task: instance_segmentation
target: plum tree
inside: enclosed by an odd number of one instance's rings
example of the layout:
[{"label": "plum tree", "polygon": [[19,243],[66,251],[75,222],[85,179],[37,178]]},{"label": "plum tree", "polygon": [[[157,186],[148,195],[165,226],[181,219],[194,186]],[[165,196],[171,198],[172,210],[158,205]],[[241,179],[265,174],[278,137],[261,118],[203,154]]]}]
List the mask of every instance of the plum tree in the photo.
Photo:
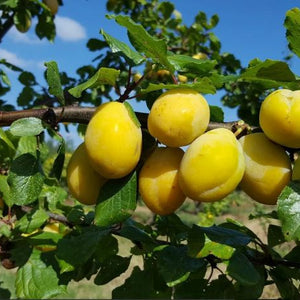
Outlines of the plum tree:
[{"label": "plum tree", "polygon": [[148,127],[150,134],[157,138],[162,143],[171,147],[178,147],[190,144],[191,142],[205,131],[208,125],[210,115],[209,111],[209,107],[204,97],[197,92],[190,89],[184,89],[176,89],[170,90],[162,94],[154,103],[149,114],[148,121]]},{"label": "plum tree", "polygon": [[140,158],[142,142],[142,134],[140,126],[138,122],[134,117],[134,114],[128,106],[122,103],[116,102],[111,102],[100,105],[88,125],[85,135],[85,142],[87,154],[93,168],[105,178],[120,178],[125,176],[131,172],[136,166]]},{"label": "plum tree", "polygon": [[240,185],[243,190],[255,200],[261,203],[273,205],[276,204],[278,196],[283,189],[289,182],[291,178],[291,162],[286,152],[281,146],[274,143],[267,138],[264,133],[253,133],[243,137],[239,140],[242,146],[245,157],[246,167],[244,175]]},{"label": "plum tree", "polygon": [[[48,84],[40,83],[32,72],[14,65],[6,59],[0,59],[0,168],[0,209],[0,262],[6,269],[15,268],[15,291],[11,294],[0,281],[0,294],[2,298],[38,299],[66,297],[66,286],[73,281],[89,280],[106,292],[110,286],[113,290],[106,298],[131,299],[199,299],[259,299],[265,297],[265,287],[277,285],[278,291],[274,298],[299,299],[299,239],[300,194],[298,149],[299,117],[299,77],[290,68],[287,61],[253,59],[246,67],[231,53],[222,53],[221,42],[213,32],[219,20],[217,15],[208,16],[200,11],[190,25],[185,25],[181,15],[170,1],[148,0],[108,0],[106,9],[114,13],[107,17],[126,29],[130,45],[101,30],[101,37],[89,39],[86,47],[97,54],[92,63],[79,67],[73,76],[61,71],[55,61],[46,62],[45,80]],[[25,14],[31,15],[37,37],[55,42],[55,17],[42,0],[1,0],[0,41],[14,24],[26,25]],[[300,56],[300,9],[294,8],[287,12],[284,26],[289,48],[296,56]],[[244,213],[251,210],[251,218],[259,218],[268,230],[262,238],[244,222]],[[76,130],[85,141],[75,151],[65,139],[62,128]],[[7,103],[13,76],[23,87],[14,104]],[[222,106],[237,108],[238,120],[228,121]],[[277,205],[270,207],[248,201],[241,187],[254,199]],[[134,112],[127,104],[136,100],[143,105],[144,112]],[[213,105],[209,94],[221,95],[221,105]],[[139,209],[142,199],[151,211]],[[259,129],[259,108],[262,103],[261,125]],[[229,209],[231,217],[223,220]],[[68,155],[72,152],[72,157],[68,166]],[[106,285],[119,276],[123,278]],[[216,225],[212,220],[221,216]],[[51,2],[63,5],[62,0]],[[291,163],[294,167],[291,180]]]},{"label": "plum tree", "polygon": [[262,104],[259,115],[260,125],[267,137],[277,143],[290,148],[300,148],[300,121],[299,123],[300,115],[300,90],[293,91],[286,89],[280,89],[273,92],[265,98]]},{"label": "plum tree", "polygon": [[186,198],[179,186],[178,173],[179,166],[184,153],[182,149],[178,148],[162,147],[157,147],[144,163],[139,174],[139,192],[141,195],[142,199],[149,208],[155,213],[161,215],[167,215],[172,213],[181,206],[185,199]]},{"label": "plum tree", "polygon": [[179,183],[185,195],[190,198],[196,201],[210,202],[220,200],[233,191],[237,187],[243,176],[245,168],[244,158],[241,147],[233,133],[227,129],[219,128],[210,131],[200,136],[189,146],[184,155],[179,170]]},{"label": "plum tree", "polygon": [[97,198],[99,194],[101,187],[106,181],[107,179],[102,176],[95,171],[92,167],[90,163],[86,151],[85,143],[81,143],[78,147],[74,152],[69,162],[67,169],[67,182],[70,193],[80,202],[84,204],[92,205],[96,204]]}]

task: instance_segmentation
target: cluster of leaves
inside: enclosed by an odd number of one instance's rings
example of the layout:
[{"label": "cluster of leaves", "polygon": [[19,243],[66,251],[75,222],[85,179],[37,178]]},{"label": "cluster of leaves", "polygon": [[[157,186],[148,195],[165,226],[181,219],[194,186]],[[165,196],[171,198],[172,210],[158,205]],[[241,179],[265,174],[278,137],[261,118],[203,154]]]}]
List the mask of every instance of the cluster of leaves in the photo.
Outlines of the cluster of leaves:
[{"label": "cluster of leaves", "polygon": [[[122,179],[108,181],[104,186],[95,207],[87,208],[78,204],[75,199],[70,199],[64,187],[63,173],[65,166],[66,146],[56,127],[36,118],[24,118],[14,122],[8,130],[0,130],[1,164],[0,186],[1,196],[5,203],[0,224],[1,261],[5,267],[18,267],[16,279],[16,296],[22,298],[50,298],[64,293],[69,282],[93,278],[95,284],[104,285],[128,270],[133,256],[142,256],[143,266],[135,266],[124,284],[113,290],[114,298],[258,298],[266,285],[275,283],[282,297],[288,299],[298,299],[299,265],[299,206],[300,188],[298,183],[292,184],[283,190],[278,202],[278,210],[267,216],[272,222],[268,229],[268,244],[263,243],[256,234],[243,225],[233,220],[229,220],[217,226],[205,227],[183,223],[177,215],[162,217],[156,216],[149,226],[133,219],[137,204],[137,171]],[[69,77],[64,73],[60,73],[55,62],[47,62],[46,78],[49,85],[45,99],[36,90],[40,87],[32,74],[11,66],[8,62],[0,61],[4,65],[13,68],[20,73],[19,80],[25,87],[18,100],[20,106],[28,108],[43,104],[64,106],[73,102],[101,104],[101,96],[111,100],[113,87],[122,101],[136,97],[150,107],[157,94],[163,90],[186,87],[208,95],[225,88],[229,101],[236,101],[230,106],[241,105],[239,98],[243,99],[248,111],[252,106],[249,96],[254,93],[258,99],[268,90],[280,87],[298,89],[298,79],[285,62],[270,60],[263,61],[253,60],[246,69],[242,69],[233,55],[220,53],[220,43],[211,30],[216,26],[218,19],[215,15],[209,21],[204,13],[199,13],[191,27],[183,25],[180,15],[171,3],[145,0],[133,1],[114,0],[107,3],[108,9],[117,13],[122,11],[132,16],[114,15],[108,17],[126,29],[131,46],[118,40],[102,30],[103,40],[91,39],[88,44],[90,50],[103,52],[95,59],[100,61],[96,67],[90,65],[78,69],[79,80]],[[287,13],[285,25],[290,48],[297,56],[300,51],[297,32],[299,28],[300,10],[294,9]],[[51,167],[47,162],[50,153],[44,138],[46,134],[56,141],[56,152]],[[133,243],[129,256],[120,256],[119,244],[125,238]],[[276,248],[293,239],[297,245],[285,256]],[[223,122],[223,113],[220,107],[211,107],[212,114],[211,121]],[[161,69],[167,70],[170,76],[163,81],[150,75]],[[61,223],[59,232],[49,232],[42,230],[53,221]],[[176,77],[181,74],[187,75],[188,83],[176,84]],[[3,88],[9,88],[9,82],[5,73],[1,72],[1,82]],[[196,59],[190,56],[200,51],[207,55],[207,59]],[[140,80],[135,82],[132,75],[141,70],[145,70]],[[253,100],[256,106],[251,111],[255,116],[259,101]],[[20,2],[4,1],[6,5]],[[47,100],[39,104],[38,99]],[[136,288],[140,284],[144,289]]]},{"label": "cluster of leaves", "polygon": [[[0,25],[0,43],[7,32],[14,26],[22,32],[26,31],[31,27],[33,18],[37,19],[37,22],[35,26],[35,33],[40,39],[47,38],[50,42],[54,40],[56,33],[54,21],[54,17],[49,9],[42,1],[34,0],[1,0],[0,3],[1,16]],[[19,74],[19,81],[24,87],[17,100],[17,105],[24,108],[36,105],[42,102],[46,96],[42,87],[37,83],[33,74],[14,65],[4,59],[0,59],[0,96],[2,97],[11,89],[11,84],[5,71],[5,67]],[[1,110],[14,110],[14,106],[6,104],[6,101],[0,100]],[[62,4],[61,0],[58,1]]]}]

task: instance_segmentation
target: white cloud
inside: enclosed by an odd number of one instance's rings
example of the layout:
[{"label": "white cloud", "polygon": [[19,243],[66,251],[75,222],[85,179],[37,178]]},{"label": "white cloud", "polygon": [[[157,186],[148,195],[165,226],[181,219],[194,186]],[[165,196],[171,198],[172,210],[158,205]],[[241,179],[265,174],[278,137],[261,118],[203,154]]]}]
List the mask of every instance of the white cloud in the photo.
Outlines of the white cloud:
[{"label": "white cloud", "polygon": [[40,44],[45,43],[45,40],[40,40],[36,35],[28,33],[24,34],[25,33],[21,33],[14,27],[9,31],[8,36],[9,38],[18,43],[18,42],[22,43],[31,44]]},{"label": "white cloud", "polygon": [[57,16],[55,18],[56,29],[56,33],[58,37],[65,41],[70,42],[78,41],[86,38],[87,36],[85,28],[79,23],[76,21],[67,17]]},{"label": "white cloud", "polygon": [[20,67],[23,68],[28,66],[28,62],[20,58],[14,53],[0,48],[0,58],[5,60],[10,63]]},{"label": "white cloud", "polygon": [[26,68],[30,68],[34,67],[39,69],[43,69],[45,68],[42,62],[41,61],[27,60],[21,58],[15,53],[9,51],[2,48],[0,48],[0,59],[4,59],[8,62],[18,67],[26,69]]}]

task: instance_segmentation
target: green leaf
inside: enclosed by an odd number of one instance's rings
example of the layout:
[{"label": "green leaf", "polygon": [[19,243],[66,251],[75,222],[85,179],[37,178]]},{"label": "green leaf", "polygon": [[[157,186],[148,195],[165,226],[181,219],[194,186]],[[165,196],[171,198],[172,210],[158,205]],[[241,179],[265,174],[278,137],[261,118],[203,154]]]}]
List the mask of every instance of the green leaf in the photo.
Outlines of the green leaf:
[{"label": "green leaf", "polygon": [[34,93],[35,93],[32,87],[28,86],[25,86],[22,90],[20,94],[18,95],[17,100],[17,104],[20,106],[28,106],[33,99],[34,97]]},{"label": "green leaf", "polygon": [[3,175],[0,175],[0,188],[1,196],[6,204],[7,205],[10,207],[14,204],[14,200],[11,198],[10,189],[10,188],[7,182],[7,176]]},{"label": "green leaf", "polygon": [[169,62],[174,66],[175,70],[183,72],[195,73],[198,76],[203,76],[207,75],[213,70],[217,63],[215,60],[196,59],[186,55],[169,55],[168,58]]},{"label": "green leaf", "polygon": [[190,272],[194,272],[205,267],[206,263],[203,259],[193,258],[187,255],[187,249],[184,247],[167,246],[162,250],[157,253],[158,259],[158,269],[161,274],[169,287],[174,286],[182,282],[188,278]]},{"label": "green leaf", "polygon": [[222,109],[218,106],[214,106],[210,105],[209,108],[210,106],[210,122],[224,122],[224,113]]},{"label": "green leaf", "polygon": [[0,69],[0,77],[3,83],[8,86],[11,86],[11,83],[8,76],[7,75],[4,71]]},{"label": "green leaf", "polygon": [[0,2],[1,5],[6,5],[10,7],[10,8],[14,8],[17,7],[19,0],[1,0],[1,4]]},{"label": "green leaf", "polygon": [[41,171],[39,161],[34,155],[30,154],[23,154],[15,159],[12,163],[9,175],[8,176],[7,181],[10,188],[10,197],[14,204],[21,205],[26,205],[31,203],[35,201],[38,197],[42,189],[44,177]]},{"label": "green leaf", "polygon": [[154,91],[166,89],[166,90],[173,89],[179,89],[186,88],[194,90],[204,94],[213,94],[217,91],[215,87],[209,78],[203,77],[205,78],[202,78],[198,81],[194,83],[180,84],[179,85],[175,84],[166,84],[162,83],[158,84],[154,84],[150,83],[146,88],[141,90],[141,94],[146,94]]},{"label": "green leaf", "polygon": [[20,68],[16,66],[15,65],[8,62],[4,59],[0,59],[0,64],[3,64],[4,65],[9,69],[16,72],[21,72],[24,71]]},{"label": "green leaf", "polygon": [[44,185],[40,195],[40,198],[42,198],[46,199],[48,206],[49,210],[51,211],[55,211],[57,207],[67,199],[68,195],[67,191],[62,187],[56,186],[54,186]]},{"label": "green leaf", "polygon": [[141,125],[132,107],[129,103],[125,101],[124,104],[125,108],[126,108],[131,119],[135,125],[139,128],[141,127]]},{"label": "green leaf", "polygon": [[81,96],[82,92],[90,88],[96,88],[103,84],[106,84],[114,86],[118,77],[120,73],[120,71],[113,68],[108,68],[102,67],[87,81],[79,85],[68,90],[71,95],[76,98],[82,97]]},{"label": "green leaf", "polygon": [[166,2],[162,2],[158,5],[157,9],[162,13],[165,20],[169,19],[172,15],[173,12],[175,8],[174,4],[173,4],[170,2],[164,1]]},{"label": "green leaf", "polygon": [[56,28],[54,23],[54,19],[49,10],[45,10],[40,14],[38,14],[38,22],[35,28],[35,31],[38,37],[41,39],[45,37],[50,41],[54,41],[54,40],[56,33]]},{"label": "green leaf", "polygon": [[250,236],[249,236],[236,230],[231,229],[218,226],[213,226],[211,227],[199,227],[207,236],[210,240],[218,243],[227,245],[233,247],[245,246],[246,245],[253,240]]},{"label": "green leaf", "polygon": [[101,267],[99,272],[95,278],[94,283],[98,285],[103,285],[109,282],[115,278],[119,276],[127,270],[129,266],[131,260],[131,256],[129,257],[123,257],[116,255],[111,257],[101,264]]},{"label": "green leaf", "polygon": [[1,238],[3,236],[7,238],[9,238],[10,237],[12,233],[12,229],[10,225],[1,220],[0,221],[0,234]]},{"label": "green leaf", "polygon": [[112,292],[112,299],[155,299],[159,298],[166,299],[171,299],[171,289],[159,289],[155,284],[156,276],[154,268],[150,269],[142,270],[137,266],[135,266],[130,276],[126,279],[124,284],[116,288]]},{"label": "green leaf", "polygon": [[15,121],[11,124],[10,131],[13,135],[18,136],[28,136],[39,135],[44,129],[41,119],[32,117],[27,117],[29,118],[23,118]]},{"label": "green leaf", "polygon": [[51,61],[49,62],[45,62],[45,66],[47,67],[46,74],[46,79],[48,83],[49,87],[49,93],[54,96],[58,99],[61,105],[65,105],[64,93],[61,84],[60,76],[58,66],[56,62],[55,61]]},{"label": "green leaf", "polygon": [[170,214],[172,215],[160,216],[158,219],[156,223],[157,227],[157,233],[160,235],[165,235],[169,237],[171,242],[177,242],[182,241],[187,239],[190,228],[184,223],[182,221],[176,214]]},{"label": "green leaf", "polygon": [[[41,160],[42,161],[48,158],[49,152],[49,150],[47,146],[43,141],[37,142],[37,140],[36,136],[31,135],[29,136],[22,136],[19,140],[16,153],[16,157],[22,154],[30,153],[37,157],[37,152]],[[37,150],[37,146],[38,148],[38,153]]]},{"label": "green leaf", "polygon": [[249,260],[243,253],[239,251],[235,251],[231,258],[230,257],[229,263],[227,269],[228,274],[238,282],[243,285],[247,286],[256,285],[261,280],[261,276],[260,275],[253,265]]},{"label": "green leaf", "polygon": [[37,229],[41,227],[49,217],[45,210],[41,209],[38,209],[24,215],[21,219],[16,222],[15,227],[20,231],[24,233],[30,233]]},{"label": "green leaf", "polygon": [[[0,287],[0,299],[11,299],[11,293],[8,289]],[[0,282],[1,284],[3,283],[1,282]]]},{"label": "green leaf", "polygon": [[104,236],[103,236],[98,244],[96,249],[94,253],[94,257],[97,262],[104,263],[111,257],[117,255],[119,251],[118,245],[118,241],[114,236],[110,235],[106,235]]},{"label": "green leaf", "polygon": [[277,245],[281,244],[285,242],[285,239],[282,232],[281,226],[277,226],[277,225],[270,224],[268,230],[268,237],[267,235],[268,241],[268,246],[273,247]]},{"label": "green leaf", "polygon": [[300,208],[299,204],[300,200],[300,183],[291,182],[289,185],[284,188],[280,195],[278,199],[277,205],[278,211],[278,216],[282,224],[282,228],[283,234],[286,240],[290,241],[291,240],[300,240]]},{"label": "green leaf", "polygon": [[51,298],[56,296],[66,291],[64,286],[59,285],[59,280],[56,273],[51,265],[47,265],[41,260],[41,251],[34,250],[29,259],[25,265],[18,269],[17,274],[15,285],[16,287],[16,296],[19,298],[25,298],[40,299]]},{"label": "green leaf", "polygon": [[204,234],[198,226],[194,225],[193,225],[192,229],[188,232],[188,240],[187,238],[188,246],[188,254],[193,257],[196,257],[200,251],[203,247],[205,243],[205,236]]},{"label": "green leaf", "polygon": [[126,60],[129,65],[134,66],[138,65],[145,61],[145,58],[137,52],[132,50],[126,43],[122,42],[115,38],[111,36],[102,30],[100,32],[103,36],[111,49],[112,52],[122,56]]},{"label": "green leaf", "polygon": [[116,16],[109,16],[109,18],[113,18],[118,24],[127,28],[130,41],[134,47],[138,52],[143,53],[149,58],[150,58],[155,62],[160,64],[164,67],[168,69],[169,71],[174,72],[174,67],[170,63],[167,57],[167,45],[165,41],[161,39],[158,39],[152,36],[144,29],[142,25],[135,23],[130,17],[122,15]]},{"label": "green leaf", "polygon": [[209,255],[213,255],[223,260],[227,260],[231,258],[231,257],[234,252],[234,248],[230,247],[230,246],[218,243],[208,240],[205,243],[204,247],[201,249],[197,255],[198,258],[203,257],[205,257]]},{"label": "green leaf", "polygon": [[28,86],[35,85],[36,83],[35,77],[34,77],[33,73],[27,71],[23,71],[19,76],[18,79],[23,85]]},{"label": "green leaf", "polygon": [[128,239],[145,243],[153,244],[155,242],[148,233],[144,230],[143,231],[142,225],[138,223],[131,219],[127,219],[122,225],[122,226],[119,232],[119,235]]},{"label": "green leaf", "polygon": [[121,222],[125,220],[132,215],[136,207],[137,195],[137,182],[136,173],[134,172],[123,178],[110,180],[102,187],[95,210],[95,224],[101,226],[106,226]]},{"label": "green leaf", "polygon": [[295,7],[286,12],[286,17],[284,23],[285,28],[286,26],[286,37],[288,41],[288,45],[290,50],[295,53],[299,58],[300,56],[300,9],[297,7]]},{"label": "green leaf", "polygon": [[87,44],[87,48],[91,51],[96,51],[101,50],[106,47],[107,47],[107,42],[97,39],[93,38],[89,39],[89,40]]},{"label": "green leaf", "polygon": [[282,87],[293,89],[297,89],[299,87],[299,83],[294,73],[290,69],[288,65],[284,62],[267,59],[263,62],[256,62],[254,64],[250,62],[250,66],[241,74],[240,78],[246,81],[253,82],[251,81],[257,82],[260,84],[266,89]]},{"label": "green leaf", "polygon": [[[207,289],[208,285],[208,281],[209,280],[196,278],[197,279],[189,279],[178,285],[175,290],[174,299],[199,299],[204,298],[205,292]],[[212,300],[214,298],[208,297]]]},{"label": "green leaf", "polygon": [[61,139],[61,142],[59,146],[57,151],[57,155],[53,164],[52,168],[50,172],[50,177],[54,177],[58,180],[60,180],[64,165],[65,159],[65,143],[64,139]]},{"label": "green leaf", "polygon": [[60,240],[59,241],[57,247],[57,257],[62,260],[73,266],[78,266],[82,265],[87,262],[96,250],[98,245],[102,238],[108,234],[108,230],[100,228],[92,227],[88,227],[83,230],[79,235],[69,234]]},{"label": "green leaf", "polygon": [[14,145],[9,138],[6,133],[1,127],[0,129],[0,138],[10,147],[8,148],[12,148],[10,149],[14,151],[16,150]]},{"label": "green leaf", "polygon": [[282,297],[282,299],[288,299],[295,300],[300,298],[300,296],[299,292],[293,283],[292,278],[289,278],[284,271],[284,267],[278,266],[275,268],[270,269],[269,273],[270,275],[274,281]]}]

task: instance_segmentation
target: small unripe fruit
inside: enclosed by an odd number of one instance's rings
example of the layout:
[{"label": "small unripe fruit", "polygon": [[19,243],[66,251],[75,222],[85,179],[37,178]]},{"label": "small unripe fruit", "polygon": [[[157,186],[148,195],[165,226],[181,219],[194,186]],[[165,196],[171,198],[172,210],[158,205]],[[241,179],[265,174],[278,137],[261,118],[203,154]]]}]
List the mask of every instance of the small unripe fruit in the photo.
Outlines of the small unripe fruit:
[{"label": "small unripe fruit", "polygon": [[178,80],[182,83],[186,83],[188,80],[187,76],[183,75],[178,75]]},{"label": "small unripe fruit", "polygon": [[167,70],[161,69],[163,70],[159,70],[157,71],[157,75],[158,79],[163,79],[165,77],[170,76],[170,72]]},{"label": "small unripe fruit", "polygon": [[291,176],[291,164],[288,156],[284,150],[280,145],[274,143],[266,137],[264,133],[255,133],[244,136],[239,140],[242,146],[245,158],[246,166],[245,172],[242,180],[240,186],[249,196],[258,202],[272,205],[276,204],[278,196],[284,187],[289,183]]},{"label": "small unripe fruit", "polygon": [[182,149],[178,148],[160,147],[155,149],[146,161],[141,170],[139,176],[139,191],[143,200],[150,210],[155,213],[161,215],[167,215],[172,213],[181,206],[185,199],[185,196],[179,187],[178,176],[178,169],[184,153]]},{"label": "small unripe fruit", "polygon": [[300,90],[296,91],[291,91],[287,89],[282,89],[275,91],[265,98],[261,106],[259,118],[261,128],[268,138],[281,145],[292,148],[300,148]]},{"label": "small unripe fruit", "polygon": [[180,88],[176,89],[170,90],[162,94],[154,103],[149,114],[148,121],[148,127],[150,134],[158,139],[162,143],[171,147],[181,147],[189,144],[206,130],[209,122],[210,116],[209,105],[203,96],[194,90]]},{"label": "small unripe fruit", "polygon": [[72,156],[69,162],[67,169],[67,182],[69,190],[73,197],[83,204],[92,205],[96,203],[100,190],[102,186],[107,180],[104,178],[93,169],[88,159],[84,143],[82,143],[75,151]]},{"label": "small unripe fruit", "polygon": [[91,119],[87,127],[85,135],[85,142],[87,154],[91,164],[94,169],[105,178],[120,178],[129,174],[136,166],[140,158],[142,142],[142,132],[134,113],[126,104],[118,102],[110,102],[100,105]]},{"label": "small unripe fruit", "polygon": [[230,193],[235,190],[242,178],[245,168],[245,162],[241,146],[236,139],[235,135],[229,130],[223,128],[219,128],[207,132],[199,137],[189,146],[184,155],[179,170],[179,183],[185,195],[190,198],[196,201],[211,202],[222,199]]},{"label": "small unripe fruit", "polygon": [[137,82],[142,78],[142,75],[139,73],[135,73],[133,77],[134,81]]},{"label": "small unripe fruit", "polygon": [[198,53],[193,55],[192,57],[196,59],[207,59],[208,58],[207,54],[200,52]]},{"label": "small unripe fruit", "polygon": [[292,174],[292,180],[295,181],[300,181],[300,157],[298,157],[294,164]]},{"label": "small unripe fruit", "polygon": [[55,15],[57,13],[59,5],[58,6],[58,1],[56,0],[43,0],[43,3],[47,5],[53,15]]},{"label": "small unripe fruit", "polygon": [[16,12],[16,14],[14,16],[14,22],[16,27],[18,31],[22,33],[26,33],[30,28],[32,23],[31,20],[31,14],[29,10],[23,10],[25,11]]}]

